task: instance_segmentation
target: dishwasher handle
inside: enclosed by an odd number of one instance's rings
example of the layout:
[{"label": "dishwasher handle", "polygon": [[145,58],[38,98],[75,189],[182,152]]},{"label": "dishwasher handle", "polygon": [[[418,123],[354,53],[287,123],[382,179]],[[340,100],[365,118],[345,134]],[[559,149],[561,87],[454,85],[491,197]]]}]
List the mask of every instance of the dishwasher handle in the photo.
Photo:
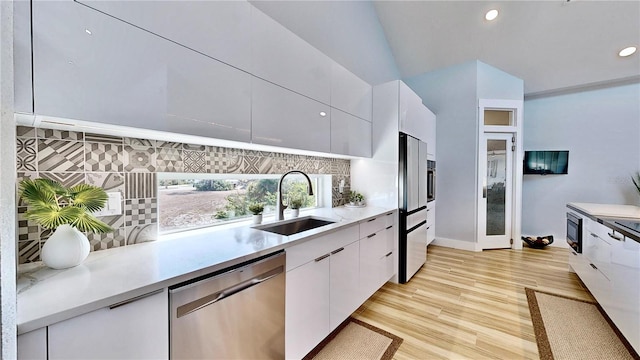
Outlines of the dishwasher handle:
[{"label": "dishwasher handle", "polygon": [[259,275],[251,279],[244,281],[220,291],[206,296],[183,305],[179,306],[176,310],[177,319],[199,310],[215,303],[223,299],[254,286],[264,282],[281,274],[284,272],[284,266],[280,266],[269,271]]}]

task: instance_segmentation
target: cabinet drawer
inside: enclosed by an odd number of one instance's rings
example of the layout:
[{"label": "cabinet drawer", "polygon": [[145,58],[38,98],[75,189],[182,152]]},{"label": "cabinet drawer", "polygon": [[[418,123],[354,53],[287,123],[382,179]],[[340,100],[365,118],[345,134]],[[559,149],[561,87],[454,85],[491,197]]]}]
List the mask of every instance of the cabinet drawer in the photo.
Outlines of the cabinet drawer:
[{"label": "cabinet drawer", "polygon": [[364,238],[394,224],[395,220],[394,216],[395,212],[389,212],[370,219],[364,221],[360,223],[360,238]]},{"label": "cabinet drawer", "polygon": [[357,226],[354,225],[329,234],[320,236],[305,242],[286,249],[287,258],[286,263],[286,270],[288,271],[331,252],[341,247],[344,247],[358,240],[359,231]]}]

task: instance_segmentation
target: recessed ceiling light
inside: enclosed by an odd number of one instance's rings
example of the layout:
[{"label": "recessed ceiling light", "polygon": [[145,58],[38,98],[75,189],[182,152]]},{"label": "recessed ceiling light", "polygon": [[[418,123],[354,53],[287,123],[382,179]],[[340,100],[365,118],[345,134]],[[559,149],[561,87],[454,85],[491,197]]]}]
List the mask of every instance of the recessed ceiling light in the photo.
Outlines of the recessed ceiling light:
[{"label": "recessed ceiling light", "polygon": [[485,19],[491,21],[497,18],[498,14],[499,14],[498,10],[494,9],[490,10],[485,14]]},{"label": "recessed ceiling light", "polygon": [[85,29],[85,32],[90,35],[92,35],[92,33],[89,29]]},{"label": "recessed ceiling light", "polygon": [[319,113],[321,115],[319,116],[325,117],[326,116],[326,112],[323,111]]},{"label": "recessed ceiling light", "polygon": [[635,53],[637,49],[635,46],[629,46],[631,47],[627,47],[621,50],[618,55],[622,57],[626,57],[631,55]]}]

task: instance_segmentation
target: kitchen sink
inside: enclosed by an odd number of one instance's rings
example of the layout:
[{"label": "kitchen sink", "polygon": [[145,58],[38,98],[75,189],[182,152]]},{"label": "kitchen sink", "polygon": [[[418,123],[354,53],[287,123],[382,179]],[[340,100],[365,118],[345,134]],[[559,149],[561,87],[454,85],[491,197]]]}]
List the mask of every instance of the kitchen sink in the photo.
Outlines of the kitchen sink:
[{"label": "kitchen sink", "polygon": [[256,229],[287,236],[331,224],[336,223],[334,221],[315,217],[310,216],[306,217],[283,221],[277,223],[253,227]]}]

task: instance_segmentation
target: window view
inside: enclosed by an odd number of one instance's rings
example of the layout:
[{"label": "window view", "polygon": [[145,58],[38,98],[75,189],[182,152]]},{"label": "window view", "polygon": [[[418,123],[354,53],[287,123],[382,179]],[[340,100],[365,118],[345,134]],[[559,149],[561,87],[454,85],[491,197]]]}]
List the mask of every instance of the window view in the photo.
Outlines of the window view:
[{"label": "window view", "polygon": [[[279,175],[271,175],[267,177],[262,177],[255,175],[231,177],[222,175],[199,178],[195,175],[185,174],[180,178],[171,173],[170,177],[160,176],[158,192],[159,196],[159,231],[167,232],[221,224],[239,220],[250,217],[249,204],[258,203],[265,205],[263,214],[269,215],[275,213]],[[318,203],[318,177],[311,177],[314,192],[314,196],[307,195],[307,183],[305,178],[292,176],[284,179],[283,186],[283,201],[285,205],[298,202],[301,208],[307,208],[316,207]]]}]

